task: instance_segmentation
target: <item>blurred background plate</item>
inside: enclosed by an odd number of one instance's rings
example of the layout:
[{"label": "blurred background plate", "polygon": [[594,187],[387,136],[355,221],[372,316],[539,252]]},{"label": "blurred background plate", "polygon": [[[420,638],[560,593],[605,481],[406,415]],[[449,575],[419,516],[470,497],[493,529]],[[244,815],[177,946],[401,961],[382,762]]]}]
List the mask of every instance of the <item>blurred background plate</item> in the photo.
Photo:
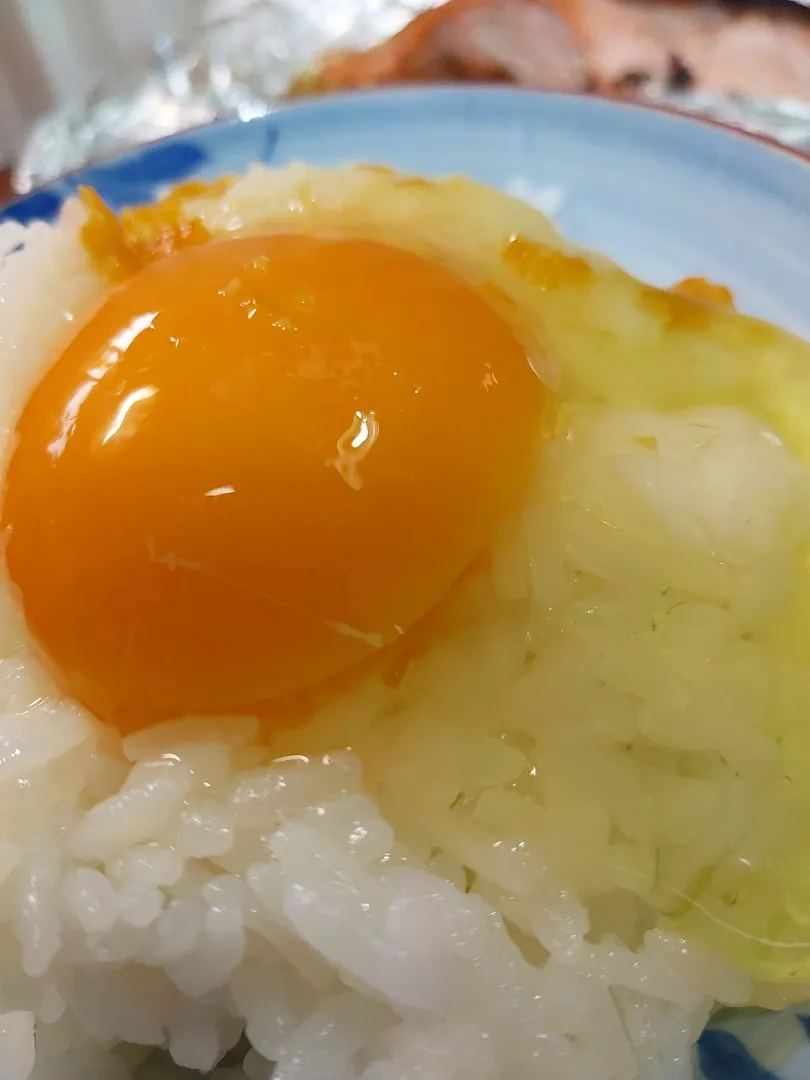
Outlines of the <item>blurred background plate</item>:
[{"label": "blurred background plate", "polygon": [[[193,177],[213,178],[224,172],[242,171],[255,161],[278,165],[301,159],[316,164],[368,161],[435,176],[459,171],[530,201],[554,217],[569,237],[608,254],[640,277],[663,286],[695,273],[731,286],[741,308],[782,325],[810,340],[810,160],[732,130],[648,108],[588,98],[503,89],[427,89],[339,96],[288,106],[259,119],[213,126],[179,136],[73,175],[6,208],[0,216],[24,222],[52,218],[79,183],[94,185],[114,208],[151,200],[168,185]],[[708,1080],[807,1080],[810,1075],[810,1007],[762,1015],[746,1010],[719,1016],[702,1040],[696,1064]]]}]

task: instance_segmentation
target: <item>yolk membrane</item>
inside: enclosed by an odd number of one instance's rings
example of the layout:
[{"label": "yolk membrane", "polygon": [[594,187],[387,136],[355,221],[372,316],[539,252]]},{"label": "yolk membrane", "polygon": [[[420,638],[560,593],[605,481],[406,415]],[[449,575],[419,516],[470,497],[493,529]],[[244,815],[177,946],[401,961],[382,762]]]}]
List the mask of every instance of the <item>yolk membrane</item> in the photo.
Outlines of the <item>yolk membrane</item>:
[{"label": "yolk membrane", "polygon": [[487,540],[528,476],[547,395],[513,330],[476,289],[436,262],[376,241],[276,234],[193,246],[151,263],[116,287],[42,378],[22,411],[6,479],[3,509],[7,564],[32,634],[65,689],[105,719],[127,730],[175,715],[227,713],[311,685],[400,638],[447,590]]}]

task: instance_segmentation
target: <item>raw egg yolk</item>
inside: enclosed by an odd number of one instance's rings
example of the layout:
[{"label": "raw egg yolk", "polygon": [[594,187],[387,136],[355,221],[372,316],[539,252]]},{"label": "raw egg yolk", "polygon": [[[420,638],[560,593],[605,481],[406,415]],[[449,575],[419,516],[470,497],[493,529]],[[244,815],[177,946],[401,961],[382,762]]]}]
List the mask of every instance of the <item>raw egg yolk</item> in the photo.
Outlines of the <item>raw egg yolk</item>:
[{"label": "raw egg yolk", "polygon": [[548,395],[513,331],[476,289],[436,262],[380,242],[292,235],[234,238],[182,251],[150,264],[116,288],[44,375],[21,413],[6,478],[3,508],[8,572],[18,592],[30,632],[67,693],[126,731],[174,715],[226,714],[312,684],[397,639],[443,595],[483,545],[527,478]]}]

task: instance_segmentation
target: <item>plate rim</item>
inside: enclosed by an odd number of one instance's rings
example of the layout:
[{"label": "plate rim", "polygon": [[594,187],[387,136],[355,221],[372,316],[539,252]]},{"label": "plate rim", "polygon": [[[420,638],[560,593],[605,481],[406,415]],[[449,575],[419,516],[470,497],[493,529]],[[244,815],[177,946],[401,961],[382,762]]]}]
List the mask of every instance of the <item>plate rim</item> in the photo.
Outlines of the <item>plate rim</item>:
[{"label": "plate rim", "polygon": [[[146,144],[130,148],[72,171],[52,182],[36,188],[0,207],[0,228],[8,212],[43,194],[55,195],[61,205],[91,169],[136,162],[144,152],[160,146],[203,138],[213,150],[220,139],[227,140],[227,133],[253,127],[258,133],[271,127],[278,118],[300,115],[338,116],[343,110],[363,111],[376,105],[381,111],[400,102],[424,102],[433,98],[456,99],[460,106],[466,101],[494,100],[521,103],[520,117],[526,116],[522,108],[531,99],[553,105],[560,102],[576,111],[581,109],[594,114],[629,116],[633,114],[652,116],[663,126],[684,133],[699,130],[715,132],[715,142],[757,147],[760,160],[779,160],[791,167],[798,166],[801,175],[810,181],[810,155],[763,135],[739,129],[707,117],[683,113],[670,106],[603,96],[547,92],[518,87],[480,84],[426,84],[417,86],[390,87],[324,95],[309,95],[280,103],[261,116],[245,120],[238,118],[223,119],[170,134]],[[795,1057],[778,1066],[782,1070],[802,1054],[802,1062],[810,1051],[810,1047],[801,1047]],[[807,183],[807,207],[810,215],[810,187]],[[774,1073],[768,1080],[778,1080],[780,1073]],[[33,215],[31,220],[42,220],[41,215]],[[696,1061],[698,1050],[692,1050]]]},{"label": "plate rim", "polygon": [[[520,86],[479,83],[426,83],[417,85],[399,85],[320,94],[308,94],[271,105],[266,113],[246,119],[238,117],[223,118],[175,132],[88,163],[10,200],[0,206],[0,225],[7,219],[14,220],[13,210],[40,196],[51,194],[63,200],[90,170],[136,161],[142,153],[158,147],[201,137],[216,139],[218,133],[269,126],[276,117],[323,111],[327,113],[357,106],[362,109],[370,106],[435,96],[476,99],[495,98],[518,101],[534,100],[580,106],[587,110],[656,116],[680,130],[695,128],[713,130],[721,141],[725,139],[759,146],[766,155],[770,152],[785,161],[806,168],[810,180],[810,154],[782,143],[768,135],[741,129],[712,118],[683,112],[670,105],[630,100],[619,96],[547,91]],[[62,185],[73,185],[69,193],[59,192]],[[43,220],[34,214],[30,220]]]}]

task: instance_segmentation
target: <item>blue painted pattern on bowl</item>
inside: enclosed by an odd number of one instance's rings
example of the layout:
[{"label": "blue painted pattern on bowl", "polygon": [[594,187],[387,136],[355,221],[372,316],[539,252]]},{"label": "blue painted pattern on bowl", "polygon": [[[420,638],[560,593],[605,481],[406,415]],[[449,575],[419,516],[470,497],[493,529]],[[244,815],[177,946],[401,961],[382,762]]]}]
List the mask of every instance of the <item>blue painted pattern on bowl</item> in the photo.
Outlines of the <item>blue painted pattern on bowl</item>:
[{"label": "blue painted pattern on bowl", "polygon": [[[540,204],[559,206],[560,225],[571,238],[606,252],[639,276],[662,285],[696,273],[731,285],[742,308],[810,337],[810,162],[742,135],[681,117],[598,100],[495,89],[412,90],[334,98],[291,106],[256,121],[218,125],[171,139],[70,176],[1,210],[0,221],[52,220],[79,185],[93,186],[114,209],[153,201],[169,186],[190,179],[206,179],[245,170],[254,163],[374,161],[429,175],[462,172]],[[713,1018],[695,1050],[695,1080],[810,1080],[810,1005],[771,1014],[753,1009],[724,1010]]]}]

